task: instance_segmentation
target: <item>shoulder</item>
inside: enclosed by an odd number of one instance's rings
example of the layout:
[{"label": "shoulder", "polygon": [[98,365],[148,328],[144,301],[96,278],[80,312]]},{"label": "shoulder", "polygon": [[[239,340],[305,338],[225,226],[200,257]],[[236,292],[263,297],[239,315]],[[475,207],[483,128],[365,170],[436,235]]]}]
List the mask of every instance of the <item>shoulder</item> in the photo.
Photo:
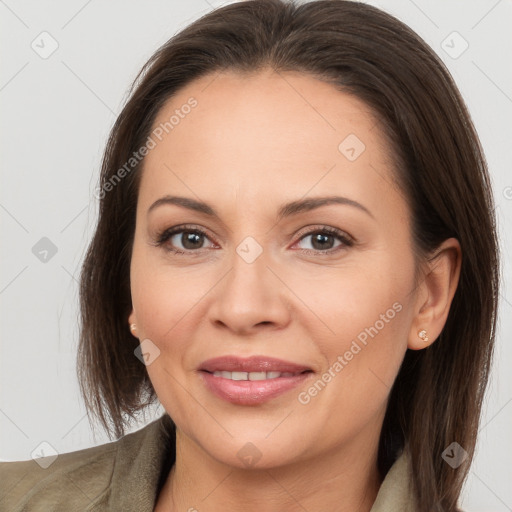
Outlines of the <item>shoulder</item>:
[{"label": "shoulder", "polygon": [[60,454],[56,458],[52,456],[29,460],[0,463],[0,502],[2,510],[23,511],[30,503],[30,510],[60,510],[56,507],[65,500],[71,511],[89,504],[95,499],[99,498],[108,486],[112,475],[119,441],[114,442],[73,452]]},{"label": "shoulder", "polygon": [[53,461],[53,457],[44,457],[32,460],[0,462],[0,510],[8,510],[12,512],[23,512],[29,510],[33,512],[45,511],[60,512],[109,510],[108,504],[112,499],[112,491],[121,492],[119,481],[133,474],[134,478],[141,469],[140,460],[155,453],[150,448],[155,444],[152,439],[159,439],[155,435],[160,427],[161,421],[157,420],[137,431],[126,435],[116,441],[101,445],[72,452],[59,454]]}]

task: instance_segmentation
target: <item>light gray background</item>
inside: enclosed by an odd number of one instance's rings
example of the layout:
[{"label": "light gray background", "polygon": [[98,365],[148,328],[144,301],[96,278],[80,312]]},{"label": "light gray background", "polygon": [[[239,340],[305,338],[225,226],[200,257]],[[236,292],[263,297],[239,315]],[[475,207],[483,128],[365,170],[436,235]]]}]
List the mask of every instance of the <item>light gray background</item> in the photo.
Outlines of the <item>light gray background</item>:
[{"label": "light gray background", "polygon": [[[92,193],[98,181],[101,155],[108,133],[125,100],[128,86],[149,56],[174,33],[213,8],[228,3],[197,0],[109,1],[28,1],[0,0],[0,39],[3,51],[0,82],[2,178],[0,194],[0,218],[2,234],[0,289],[1,335],[0,386],[0,460],[26,460],[43,440],[51,444],[60,454],[107,442],[106,435],[93,437],[78,389],[75,368],[77,341],[77,278],[84,252],[96,222],[97,202]],[[512,2],[508,0],[471,1],[384,0],[372,3],[398,17],[420,34],[444,60],[458,85],[470,111],[483,144],[493,181],[504,264],[496,359],[481,426],[476,458],[466,485],[462,505],[466,512],[499,512],[512,510],[511,464],[512,460],[512,385],[509,372],[511,367],[512,297],[508,284],[511,272],[512,176],[510,170],[512,147],[512,81],[510,24],[512,20]],[[31,250],[42,237],[48,237],[58,250],[43,263]],[[51,39],[39,35],[46,30],[58,44],[57,50],[45,60],[31,48],[33,40],[41,52],[51,50]],[[163,410],[159,405],[130,430],[137,430],[160,415]],[[459,56],[465,42],[452,32],[457,31],[470,46]]]}]

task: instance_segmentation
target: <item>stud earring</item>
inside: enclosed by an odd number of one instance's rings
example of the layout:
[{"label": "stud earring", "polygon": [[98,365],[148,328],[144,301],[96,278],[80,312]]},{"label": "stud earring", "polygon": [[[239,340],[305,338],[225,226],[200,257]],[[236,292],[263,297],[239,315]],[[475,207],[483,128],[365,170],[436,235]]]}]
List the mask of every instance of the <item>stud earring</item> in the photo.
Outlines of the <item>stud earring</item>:
[{"label": "stud earring", "polygon": [[427,332],[424,328],[423,330],[418,331],[418,335],[424,342],[428,342],[428,339]]},{"label": "stud earring", "polygon": [[131,324],[130,327],[130,329],[133,333],[136,329],[136,324]]}]

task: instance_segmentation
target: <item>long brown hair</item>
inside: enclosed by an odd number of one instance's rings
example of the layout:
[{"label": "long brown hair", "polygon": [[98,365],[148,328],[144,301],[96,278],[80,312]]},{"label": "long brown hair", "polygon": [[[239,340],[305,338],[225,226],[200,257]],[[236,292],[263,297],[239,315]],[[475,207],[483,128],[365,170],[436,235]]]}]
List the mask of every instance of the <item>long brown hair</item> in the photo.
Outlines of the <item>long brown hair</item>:
[{"label": "long brown hair", "polygon": [[[269,66],[278,72],[295,71],[307,73],[363,100],[380,120],[392,155],[397,181],[411,210],[415,256],[420,264],[445,238],[457,237],[463,251],[460,278],[445,327],[436,342],[424,350],[407,352],[391,392],[381,435],[378,458],[379,468],[383,476],[406,445],[411,455],[414,489],[420,512],[454,511],[473,457],[483,397],[487,385],[494,344],[499,281],[499,257],[490,180],[483,151],[466,107],[448,70],[431,48],[411,29],[387,13],[366,4],[339,0],[321,0],[297,5],[283,0],[246,0],[213,11],[188,26],[162,46],[143,67],[132,86],[128,100],[111,131],[103,159],[100,184],[98,225],[84,262],[81,277],[81,330],[77,364],[80,387],[88,410],[98,418],[109,435],[122,436],[130,418],[157,399],[144,365],[133,355],[138,343],[130,333],[127,319],[131,309],[129,272],[139,183],[143,160],[123,173],[118,172],[148,138],[154,119],[165,102],[178,90],[196,78],[219,71],[255,72]],[[456,471],[443,460],[442,453],[454,440],[468,452],[468,459]]]}]

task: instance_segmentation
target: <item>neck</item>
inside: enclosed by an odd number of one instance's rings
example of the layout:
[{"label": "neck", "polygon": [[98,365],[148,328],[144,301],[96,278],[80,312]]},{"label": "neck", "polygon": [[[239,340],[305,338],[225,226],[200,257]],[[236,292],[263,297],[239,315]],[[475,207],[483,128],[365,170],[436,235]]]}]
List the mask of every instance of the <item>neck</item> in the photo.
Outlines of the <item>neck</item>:
[{"label": "neck", "polygon": [[370,512],[382,482],[377,467],[378,438],[371,444],[366,437],[363,443],[354,443],[315,457],[279,467],[264,469],[232,467],[214,459],[203,451],[197,444],[178,429],[176,440],[176,461],[170,472],[165,485],[159,497],[155,511],[175,512],[179,510],[196,511],[206,510],[213,512],[229,510],[243,510],[247,512],[271,512],[285,510],[292,512],[335,510],[339,512]]}]

